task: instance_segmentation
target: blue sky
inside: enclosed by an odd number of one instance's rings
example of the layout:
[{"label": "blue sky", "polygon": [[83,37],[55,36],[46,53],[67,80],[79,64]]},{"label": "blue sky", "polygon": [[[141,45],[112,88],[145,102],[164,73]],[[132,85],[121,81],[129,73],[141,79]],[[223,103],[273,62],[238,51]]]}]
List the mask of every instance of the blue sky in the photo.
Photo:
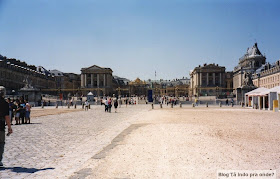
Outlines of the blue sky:
[{"label": "blue sky", "polygon": [[267,62],[274,62],[280,58],[280,3],[272,0],[208,0],[193,0],[187,1],[177,0],[53,0],[0,0],[0,54],[12,58],[16,58],[36,66],[41,65],[48,69],[56,69],[66,72],[80,73],[80,68],[96,65],[112,68],[113,74],[134,80],[137,76],[143,79],[154,79],[157,70],[157,79],[171,79],[189,76],[189,71],[204,63],[215,63],[226,67],[227,71],[232,70],[238,63],[238,59],[245,53],[247,48],[252,46],[257,40],[260,51],[266,54]]}]

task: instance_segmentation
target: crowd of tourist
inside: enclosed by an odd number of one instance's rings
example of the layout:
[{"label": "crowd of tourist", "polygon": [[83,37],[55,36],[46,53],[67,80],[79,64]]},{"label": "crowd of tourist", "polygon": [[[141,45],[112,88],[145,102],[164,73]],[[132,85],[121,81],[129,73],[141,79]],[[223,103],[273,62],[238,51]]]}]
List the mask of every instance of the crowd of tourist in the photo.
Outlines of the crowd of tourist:
[{"label": "crowd of tourist", "polygon": [[13,125],[13,121],[15,121],[15,125],[26,124],[30,124],[30,120],[31,106],[28,102],[27,100],[23,100],[23,98],[18,99],[14,100],[12,100],[9,98],[7,98],[7,102],[9,105],[9,116],[11,124]]}]

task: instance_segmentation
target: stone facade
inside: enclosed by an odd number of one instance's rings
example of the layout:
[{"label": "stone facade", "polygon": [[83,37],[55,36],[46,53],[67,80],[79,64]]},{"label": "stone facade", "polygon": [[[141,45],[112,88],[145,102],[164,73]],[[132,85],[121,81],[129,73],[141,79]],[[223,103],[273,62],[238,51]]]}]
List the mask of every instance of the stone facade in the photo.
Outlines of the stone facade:
[{"label": "stone facade", "polygon": [[238,66],[235,67],[233,73],[233,87],[237,102],[243,102],[245,93],[254,89],[251,79],[252,74],[254,74],[256,70],[266,63],[266,57],[262,54],[258,48],[257,43],[255,43],[253,47],[247,49],[247,51],[239,60]]},{"label": "stone facade", "polygon": [[199,66],[194,69],[190,74],[190,81],[189,96],[216,96],[224,94],[231,92],[232,80],[232,74],[231,72],[227,72],[225,71],[225,67],[213,64],[204,64],[203,66]]},{"label": "stone facade", "polygon": [[83,94],[88,94],[86,93],[91,92],[96,96],[101,96],[112,95],[113,91],[113,79],[112,72],[113,72],[111,68],[103,68],[96,65],[93,65],[93,66],[86,68],[82,68],[81,71],[81,89],[83,92]]},{"label": "stone facade", "polygon": [[259,87],[272,88],[276,86],[280,86],[280,60],[279,60],[274,64],[266,64],[259,68],[253,76],[253,84],[257,87]]},{"label": "stone facade", "polygon": [[7,90],[7,94],[12,94],[14,90],[16,94],[19,90],[19,89],[23,88],[25,84],[24,81],[27,77],[31,81],[31,85],[35,88],[42,89],[48,89],[55,88],[55,77],[50,75],[47,75],[41,72],[37,71],[35,66],[30,66],[23,62],[13,59],[8,59],[5,57],[1,56],[0,63],[0,84],[1,86],[5,86]]},{"label": "stone facade", "polygon": [[239,59],[239,63],[238,66],[235,67],[233,73],[233,87],[235,91],[238,88],[240,88],[245,85],[244,84],[245,74],[248,73],[252,74],[266,62],[266,57],[262,55],[258,48],[257,43],[255,43],[253,47],[247,49],[247,51],[244,56],[243,56]]}]

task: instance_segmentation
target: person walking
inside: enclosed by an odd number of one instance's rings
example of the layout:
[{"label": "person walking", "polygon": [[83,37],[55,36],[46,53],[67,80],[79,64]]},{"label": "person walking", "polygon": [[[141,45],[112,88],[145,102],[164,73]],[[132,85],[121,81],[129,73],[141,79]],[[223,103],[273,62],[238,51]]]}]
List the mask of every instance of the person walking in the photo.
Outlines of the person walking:
[{"label": "person walking", "polygon": [[112,102],[111,98],[109,98],[108,103],[108,112],[111,113]]},{"label": "person walking", "polygon": [[114,104],[115,114],[117,112],[118,102],[117,98],[114,102]]},{"label": "person walking", "polygon": [[9,115],[9,105],[5,100],[4,98],[6,91],[5,87],[1,86],[0,87],[0,167],[3,167],[3,163],[2,162],[4,150],[5,142],[5,123],[7,124],[8,128],[8,132],[7,136],[8,136],[13,132],[11,126]]},{"label": "person walking", "polygon": [[108,101],[106,97],[104,104],[105,106],[105,112],[108,112]]},{"label": "person walking", "polygon": [[233,108],[234,104],[234,101],[232,97],[231,101],[231,105]]}]

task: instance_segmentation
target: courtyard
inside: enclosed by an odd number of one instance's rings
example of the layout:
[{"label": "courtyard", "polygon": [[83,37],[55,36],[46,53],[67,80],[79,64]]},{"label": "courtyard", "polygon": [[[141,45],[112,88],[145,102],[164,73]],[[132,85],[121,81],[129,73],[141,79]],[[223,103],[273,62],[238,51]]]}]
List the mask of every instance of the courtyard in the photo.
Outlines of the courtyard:
[{"label": "courtyard", "polygon": [[274,112],[224,106],[221,108],[217,106],[199,106],[194,108],[190,105],[176,106],[174,108],[164,105],[162,109],[158,105],[152,110],[150,105],[130,105],[126,107],[122,104],[117,113],[105,113],[103,106],[92,106],[89,111],[83,111],[79,105],[77,110],[64,108],[48,107],[44,109],[38,108],[33,108],[32,124],[13,126],[14,133],[7,137],[3,162],[5,166],[0,172],[0,178],[127,178],[216,178],[217,170],[275,170],[279,173],[280,155],[279,140],[280,114]]}]

